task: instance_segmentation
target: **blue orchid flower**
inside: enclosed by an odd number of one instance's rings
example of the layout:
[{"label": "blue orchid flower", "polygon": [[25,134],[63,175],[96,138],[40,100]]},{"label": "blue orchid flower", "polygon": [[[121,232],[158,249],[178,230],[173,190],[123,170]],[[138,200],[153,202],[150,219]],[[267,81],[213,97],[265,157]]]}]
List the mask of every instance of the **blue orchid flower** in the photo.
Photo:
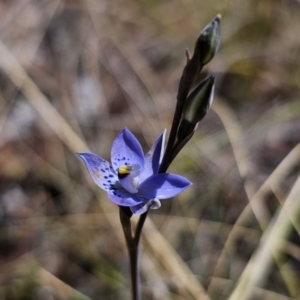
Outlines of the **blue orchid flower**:
[{"label": "blue orchid flower", "polygon": [[110,200],[117,205],[122,206],[129,207],[134,214],[141,214],[147,211],[149,208],[156,209],[161,206],[160,200],[174,197],[191,185],[190,181],[183,177],[175,174],[159,173],[159,167],[162,159],[165,136],[165,132],[162,133],[153,145],[148,153],[144,155],[141,145],[133,134],[125,127],[116,137],[113,143],[111,151],[111,163],[110,163],[97,155],[92,153],[79,153],[95,183],[101,188],[106,191]]}]

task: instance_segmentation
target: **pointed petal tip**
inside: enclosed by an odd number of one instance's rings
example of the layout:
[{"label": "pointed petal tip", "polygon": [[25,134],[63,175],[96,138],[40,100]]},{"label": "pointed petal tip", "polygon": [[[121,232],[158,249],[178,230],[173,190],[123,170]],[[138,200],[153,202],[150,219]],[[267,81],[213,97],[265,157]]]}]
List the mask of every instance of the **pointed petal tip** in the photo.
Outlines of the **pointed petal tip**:
[{"label": "pointed petal tip", "polygon": [[75,153],[80,159],[84,160],[85,158],[84,157],[84,153]]},{"label": "pointed petal tip", "polygon": [[131,133],[132,135],[132,132],[125,126],[120,132],[121,133],[123,132],[127,133]]},{"label": "pointed petal tip", "polygon": [[78,157],[83,158],[84,153],[75,153]]},{"label": "pointed petal tip", "polygon": [[87,152],[77,152],[79,153],[74,153],[83,160],[85,160],[83,161],[87,160],[93,156],[96,157],[100,157],[96,154]]},{"label": "pointed petal tip", "polygon": [[123,134],[129,134],[127,133],[132,134],[130,130],[125,126],[125,127],[121,129],[118,133],[116,137],[121,136]]},{"label": "pointed petal tip", "polygon": [[94,154],[95,153],[85,152],[76,152],[75,154],[79,156],[82,156],[90,154]]}]

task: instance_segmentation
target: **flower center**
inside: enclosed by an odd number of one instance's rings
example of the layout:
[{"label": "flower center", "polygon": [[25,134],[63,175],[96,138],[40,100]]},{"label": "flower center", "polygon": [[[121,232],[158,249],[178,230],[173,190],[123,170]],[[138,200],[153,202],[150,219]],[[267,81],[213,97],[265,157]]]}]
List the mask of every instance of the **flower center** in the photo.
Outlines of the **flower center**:
[{"label": "flower center", "polygon": [[134,194],[138,192],[138,189],[139,181],[137,177],[140,173],[140,166],[136,164],[132,164],[134,165],[123,165],[119,167],[118,172],[118,177],[121,184],[127,191]]},{"label": "flower center", "polygon": [[119,166],[118,173],[118,177],[120,178],[124,178],[128,175],[129,175],[132,169],[132,166],[128,166],[124,165],[120,167]]}]

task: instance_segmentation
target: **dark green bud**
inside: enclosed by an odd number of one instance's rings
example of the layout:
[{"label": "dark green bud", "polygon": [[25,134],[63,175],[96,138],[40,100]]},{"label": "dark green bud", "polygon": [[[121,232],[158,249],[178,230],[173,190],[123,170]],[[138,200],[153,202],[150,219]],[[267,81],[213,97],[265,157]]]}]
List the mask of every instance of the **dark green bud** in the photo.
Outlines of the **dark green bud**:
[{"label": "dark green bud", "polygon": [[196,124],[203,119],[212,104],[214,92],[214,86],[215,78],[213,74],[200,83],[190,94],[187,99],[184,106],[183,111],[183,119],[193,124]]},{"label": "dark green bud", "polygon": [[215,78],[213,74],[200,83],[191,93],[188,97],[185,103],[183,110],[183,117],[179,126],[177,134],[177,138],[179,142],[188,141],[193,134],[199,122],[203,119],[210,107],[212,103],[214,91],[214,84]]},{"label": "dark green bud", "polygon": [[202,66],[206,65],[213,58],[217,51],[220,43],[220,25],[221,15],[218,14],[202,31],[199,36],[196,42],[195,51],[194,51],[200,58],[200,62]]}]

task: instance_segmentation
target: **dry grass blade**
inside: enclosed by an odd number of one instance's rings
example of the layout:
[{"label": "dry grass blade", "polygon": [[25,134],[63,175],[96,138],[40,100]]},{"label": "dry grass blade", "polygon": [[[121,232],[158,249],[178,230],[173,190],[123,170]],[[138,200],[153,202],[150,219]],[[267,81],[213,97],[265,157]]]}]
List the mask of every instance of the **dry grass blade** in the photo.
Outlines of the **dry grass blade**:
[{"label": "dry grass blade", "polygon": [[[249,202],[249,203],[239,217],[227,239],[215,269],[214,274],[218,274],[221,268],[222,263],[225,258],[225,252],[232,248],[231,246],[236,239],[236,231],[237,227],[243,224],[249,217],[252,210],[262,230],[266,228],[270,219],[270,215],[265,206],[262,200],[266,192],[272,189],[272,186],[276,186],[276,183],[271,184],[266,188],[267,184],[271,182],[267,180],[265,183],[257,193],[254,192],[254,188],[251,182],[247,179],[249,171],[249,165],[250,163],[248,159],[249,155],[246,148],[241,144],[242,130],[234,114],[230,108],[226,105],[222,99],[218,98],[214,105],[214,109],[221,119],[227,133],[232,146],[237,165],[240,175],[244,180],[244,186]],[[273,180],[273,177],[278,178],[278,183],[283,176],[284,178],[285,172],[281,171],[278,177],[274,176],[270,176]],[[297,155],[288,165],[286,172],[293,166],[296,158],[297,161]],[[276,261],[281,272],[281,265]],[[283,270],[282,273],[282,278],[285,278]],[[289,286],[288,281],[285,281],[288,288]],[[293,290],[290,290],[290,293],[294,294]],[[296,154],[300,151],[295,150]],[[210,285],[208,289],[210,291],[211,287]]]},{"label": "dry grass blade", "polygon": [[229,299],[230,300],[251,299],[251,296],[253,288],[262,285],[267,274],[272,264],[274,258],[278,257],[279,254],[282,247],[283,241],[289,234],[293,226],[292,223],[296,224],[300,209],[300,178],[299,176],[296,182],[290,192],[283,206],[279,208],[272,221],[264,232],[257,250],[247,265],[238,283]]},{"label": "dry grass blade", "polygon": [[237,165],[241,177],[244,181],[244,187],[251,206],[256,218],[263,227],[267,225],[270,216],[264,204],[257,201],[255,202],[249,200],[254,196],[255,191],[254,187],[252,183],[248,178],[249,174],[249,167],[251,162],[249,160],[249,154],[246,147],[243,144],[241,140],[243,133],[238,121],[235,115],[231,109],[224,102],[221,98],[217,98],[214,104],[213,108],[220,118],[224,126],[232,147]]},{"label": "dry grass blade", "polygon": [[[253,202],[258,202],[262,201],[263,197],[273,188],[271,187],[279,184],[280,180],[282,180],[300,158],[300,144],[298,144],[285,158],[273,172],[264,183],[256,193],[250,201]],[[224,260],[225,260],[227,250],[228,250],[238,235],[239,230],[239,226],[240,226],[248,220],[252,213],[252,209],[249,202],[240,215],[227,238],[226,242],[217,263],[214,273],[217,274],[219,273]]]},{"label": "dry grass blade", "polygon": [[[283,295],[267,290],[259,288],[255,288],[253,291],[253,299],[273,300],[292,300],[292,298]],[[231,289],[231,288],[234,283],[231,281],[227,279],[217,277],[213,277],[215,278],[212,278],[213,284],[219,288],[219,289],[224,291],[225,290]],[[223,298],[218,298],[221,299]]]},{"label": "dry grass blade", "polygon": [[2,266],[2,271],[0,277],[6,277],[10,272],[14,272],[22,269],[22,266],[29,266],[27,265],[35,266],[35,275],[38,282],[44,286],[49,287],[53,290],[55,295],[64,300],[70,299],[73,297],[78,297],[75,299],[87,300],[91,300],[91,299],[70,286],[59,279],[44,268],[39,266],[32,252],[29,252],[19,257],[12,262]]},{"label": "dry grass blade", "polygon": [[232,146],[241,177],[245,179],[245,188],[249,201],[249,202],[238,218],[227,239],[215,269],[214,275],[218,276],[224,261],[226,253],[236,239],[238,227],[246,223],[253,211],[262,229],[266,228],[269,221],[270,217],[266,210],[262,204],[263,197],[284,178],[294,165],[296,161],[300,158],[300,145],[296,146],[286,157],[255,194],[250,182],[247,181],[248,166],[247,151],[240,144],[240,140],[242,133],[237,120],[231,110],[220,99],[216,99],[220,101],[215,101],[213,108],[221,119],[225,128]]},{"label": "dry grass blade", "polygon": [[89,150],[87,146],[83,141],[73,130],[69,125],[62,117],[53,107],[35,84],[30,78],[25,71],[17,61],[7,47],[0,41],[0,63],[1,67],[7,74],[14,84],[23,92],[30,104],[34,107],[44,120],[50,127],[72,151],[82,151]]},{"label": "dry grass blade", "polygon": [[61,299],[69,299],[73,297],[78,299],[85,300],[90,300],[92,299],[88,297],[74,289],[70,286],[65,283],[49,272],[45,269],[40,267],[38,270],[37,274],[40,281],[43,285],[50,286],[56,293],[60,298]]},{"label": "dry grass blade", "polygon": [[170,245],[155,228],[152,222],[148,222],[144,229],[144,240],[146,243],[146,249],[149,248],[156,259],[156,261],[164,265],[170,274],[176,278],[176,282],[178,282],[178,286],[180,289],[185,288],[187,293],[186,294],[187,299],[193,299],[206,300],[210,299],[203,288],[199,284],[197,280],[195,275],[191,273],[189,269]]}]

